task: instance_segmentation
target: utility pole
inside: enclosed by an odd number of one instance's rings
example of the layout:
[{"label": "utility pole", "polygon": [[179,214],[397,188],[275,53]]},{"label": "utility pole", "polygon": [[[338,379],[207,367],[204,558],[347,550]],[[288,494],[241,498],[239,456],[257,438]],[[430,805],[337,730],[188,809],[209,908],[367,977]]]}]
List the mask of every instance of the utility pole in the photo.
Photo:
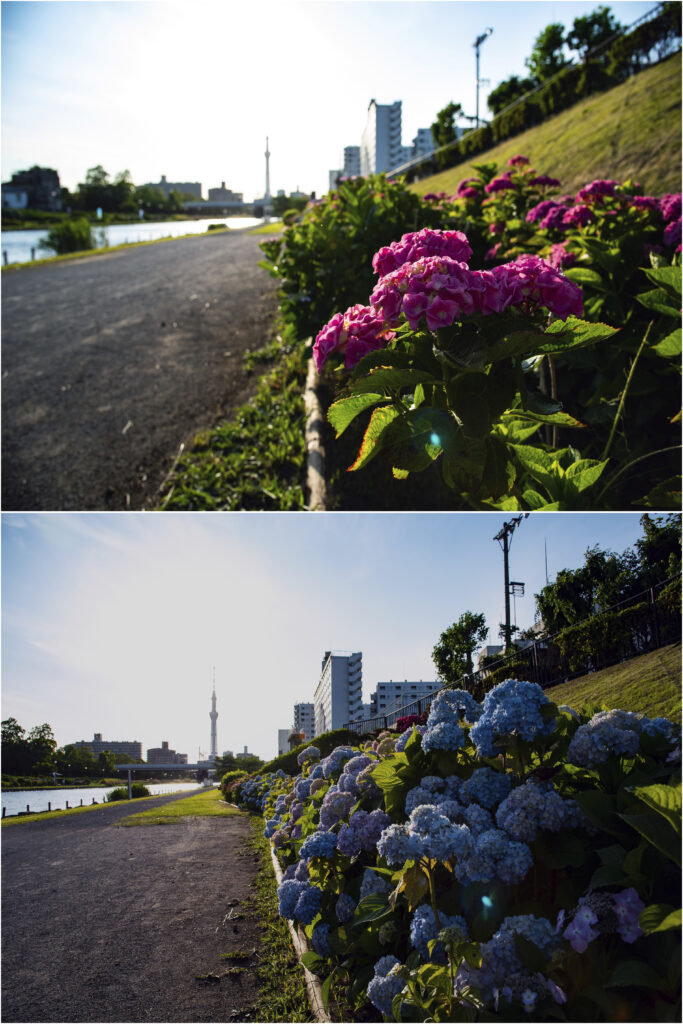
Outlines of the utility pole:
[{"label": "utility pole", "polygon": [[524,593],[524,584],[517,582],[511,583],[509,577],[509,553],[512,535],[523,519],[528,517],[529,513],[525,513],[505,523],[499,533],[493,538],[499,542],[503,551],[504,561],[505,614],[505,623],[503,627],[504,644],[506,650],[510,646],[511,640],[510,605],[510,593]]},{"label": "utility pole", "polygon": [[479,97],[480,75],[480,55],[479,51],[482,44],[493,32],[493,28],[487,28],[484,33],[477,37],[473,46],[475,48],[476,60],[476,122],[475,127],[479,128]]}]

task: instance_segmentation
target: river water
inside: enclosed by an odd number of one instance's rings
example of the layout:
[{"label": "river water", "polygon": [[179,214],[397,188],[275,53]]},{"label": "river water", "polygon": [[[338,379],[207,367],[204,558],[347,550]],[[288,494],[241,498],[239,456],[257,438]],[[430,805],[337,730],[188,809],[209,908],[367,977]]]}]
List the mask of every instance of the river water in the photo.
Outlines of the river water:
[{"label": "river water", "polygon": [[[258,226],[264,223],[263,219],[248,217],[216,217],[197,220],[119,224],[100,227],[93,225],[93,231],[97,240],[97,247],[119,245],[136,242],[157,240],[166,237],[177,237],[189,234],[206,234],[209,224],[224,224],[233,230]],[[48,229],[30,230],[2,230],[1,235],[2,263],[30,262],[32,258],[32,249],[36,260],[54,256],[53,250],[39,247],[39,242],[47,237]]]},{"label": "river water", "polygon": [[[105,796],[117,787],[110,787],[61,788],[38,790],[18,790],[2,792],[2,806],[3,816],[15,815],[21,811],[25,812],[28,804],[31,812],[46,811],[50,802],[52,810],[65,809],[67,801],[70,808],[80,806],[81,800],[84,806],[91,805],[95,800],[98,804],[104,802]],[[147,787],[152,795],[159,795],[198,789],[199,783],[193,782],[167,782],[169,783],[149,784]],[[124,779],[119,785],[128,785]]]}]

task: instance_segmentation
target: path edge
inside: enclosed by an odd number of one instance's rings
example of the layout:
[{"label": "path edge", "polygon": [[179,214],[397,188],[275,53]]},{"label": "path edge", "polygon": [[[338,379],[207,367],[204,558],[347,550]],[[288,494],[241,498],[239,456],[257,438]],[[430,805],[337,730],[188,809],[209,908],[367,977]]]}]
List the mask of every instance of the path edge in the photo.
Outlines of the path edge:
[{"label": "path edge", "polygon": [[308,361],[304,395],[305,407],[305,443],[307,455],[307,470],[306,487],[308,494],[308,510],[313,511],[326,511],[328,504],[326,477],[326,458],[323,437],[323,431],[325,427],[325,418],[318,392],[319,376],[312,356]]}]

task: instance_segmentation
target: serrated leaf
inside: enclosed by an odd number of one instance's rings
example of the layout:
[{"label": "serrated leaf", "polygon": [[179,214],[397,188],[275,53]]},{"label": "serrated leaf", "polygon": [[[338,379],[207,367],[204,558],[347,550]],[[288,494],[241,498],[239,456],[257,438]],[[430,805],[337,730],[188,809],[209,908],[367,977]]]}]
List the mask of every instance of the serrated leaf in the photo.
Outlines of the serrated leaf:
[{"label": "serrated leaf", "polygon": [[355,395],[338,400],[329,407],[327,416],[329,421],[335,430],[336,438],[340,437],[346,428],[360,413],[378,403],[386,401],[386,396],[378,393],[367,393]]},{"label": "serrated leaf", "polygon": [[661,815],[673,826],[674,830],[680,833],[681,827],[682,800],[681,795],[681,783],[677,785],[656,784],[643,787],[636,786],[632,787],[627,787],[627,791],[633,793],[636,797]]},{"label": "serrated leaf", "polygon": [[553,424],[561,427],[576,428],[584,429],[586,425],[573,417],[569,414],[561,411],[546,414],[534,412],[528,408],[527,410],[519,409],[514,412],[522,421],[528,421],[540,424]]},{"label": "serrated leaf", "polygon": [[666,289],[659,288],[637,295],[636,297],[637,301],[648,309],[650,309],[663,315],[679,319],[681,315],[681,310],[674,305],[670,294]]},{"label": "serrated leaf", "polygon": [[639,500],[638,504],[644,505],[650,508],[680,510],[682,501],[682,480],[681,476],[676,476],[668,479],[658,484],[644,497]]},{"label": "serrated leaf", "polygon": [[327,961],[314,951],[307,951],[302,955],[301,960],[302,964],[312,973],[317,973],[327,968]]},{"label": "serrated leaf", "polygon": [[367,465],[383,446],[383,434],[393,421],[398,417],[399,413],[395,406],[384,406],[374,410],[370,421],[364,435],[358,455],[354,463],[349,467],[349,471],[355,471]]},{"label": "serrated leaf", "polygon": [[616,333],[617,329],[603,323],[593,323],[582,320],[574,316],[569,316],[565,322],[555,321],[549,325],[544,334],[545,341],[538,346],[537,352],[548,354],[559,353],[575,348],[594,344],[610,337]]},{"label": "serrated leaf", "polygon": [[647,934],[668,930],[681,927],[682,911],[666,904],[651,904],[642,911],[639,918],[639,927]]},{"label": "serrated leaf", "polygon": [[356,907],[352,921],[352,927],[369,922],[379,920],[386,916],[390,915],[392,912],[387,900],[387,894],[377,893],[373,893],[363,898]]},{"label": "serrated leaf", "polygon": [[583,491],[594,484],[599,478],[608,464],[609,460],[598,462],[594,460],[582,459],[572,464],[566,469],[565,474],[566,478],[572,482],[579,492]]},{"label": "serrated leaf", "polygon": [[652,346],[652,350],[662,357],[669,358],[680,357],[682,349],[682,333],[681,328],[677,328],[672,332],[656,344]]},{"label": "serrated leaf", "polygon": [[681,290],[681,267],[668,266],[670,267],[648,268],[645,270],[646,276],[655,284],[669,289],[680,296]]},{"label": "serrated leaf", "polygon": [[386,394],[397,392],[408,388],[412,390],[419,384],[430,383],[438,383],[432,375],[426,372],[409,368],[392,367],[381,365],[370,369],[366,376],[354,380],[352,387],[355,394],[380,392]]},{"label": "serrated leaf", "polygon": [[571,267],[563,271],[564,276],[578,284],[587,284],[602,288],[604,290],[605,285],[602,276],[595,271],[588,268],[580,267]]}]

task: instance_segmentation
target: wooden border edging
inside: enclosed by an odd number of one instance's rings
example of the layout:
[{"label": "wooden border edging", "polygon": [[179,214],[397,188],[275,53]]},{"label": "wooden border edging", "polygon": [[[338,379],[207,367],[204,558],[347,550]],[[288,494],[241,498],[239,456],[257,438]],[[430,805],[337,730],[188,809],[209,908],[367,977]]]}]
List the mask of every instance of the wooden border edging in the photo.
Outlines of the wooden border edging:
[{"label": "wooden border edging", "polygon": [[325,419],[317,391],[317,386],[319,379],[314,360],[309,358],[304,396],[306,421],[305,432],[305,440],[307,455],[307,471],[306,488],[308,492],[308,508],[312,511],[327,511],[327,491],[325,475],[325,452],[323,438]]},{"label": "wooden border edging", "polygon": [[[302,930],[296,927],[292,921],[287,921],[295,952],[304,972],[304,978],[310,1005],[316,1020],[322,1024],[330,1024],[332,1017],[325,1011],[320,982],[301,962],[303,954],[309,950],[308,942]],[[282,872],[273,848],[269,842],[272,864],[278,887],[282,881]]]}]

